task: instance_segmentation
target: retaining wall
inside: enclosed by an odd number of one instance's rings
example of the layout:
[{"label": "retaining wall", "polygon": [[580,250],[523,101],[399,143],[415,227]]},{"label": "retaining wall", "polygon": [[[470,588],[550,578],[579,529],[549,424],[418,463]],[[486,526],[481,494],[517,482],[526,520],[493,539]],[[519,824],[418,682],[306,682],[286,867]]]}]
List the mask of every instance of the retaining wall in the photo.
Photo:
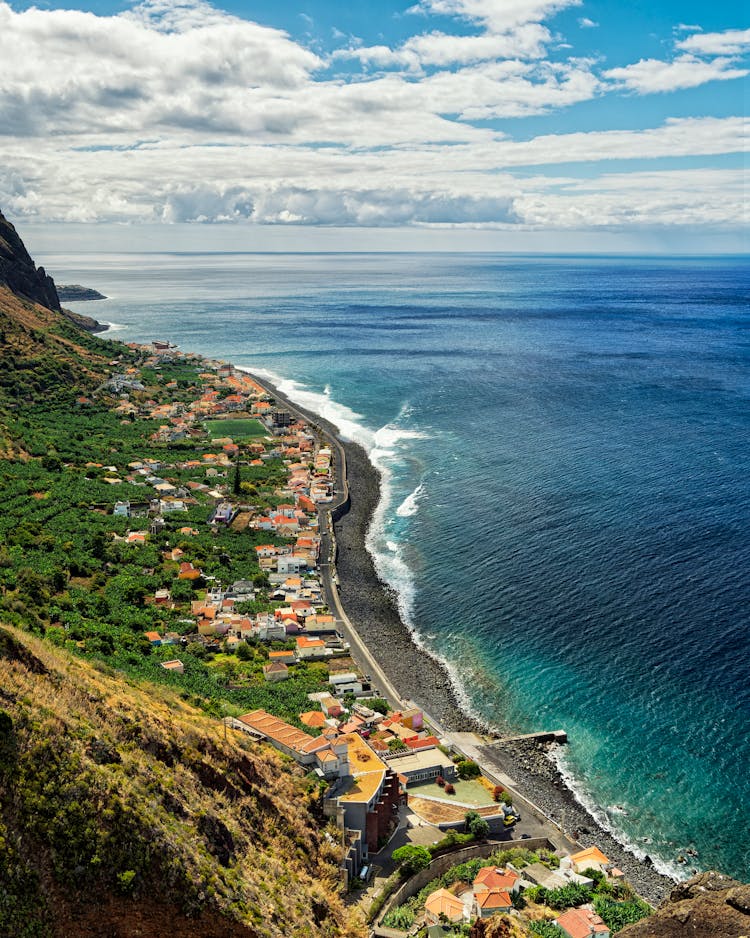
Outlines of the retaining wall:
[{"label": "retaining wall", "polygon": [[496,851],[518,848],[531,850],[546,849],[554,850],[553,845],[545,838],[530,838],[503,842],[485,842],[449,852],[436,857],[427,868],[417,873],[396,890],[384,905],[378,918],[378,924],[388,912],[397,907],[416,894],[431,881],[449,870],[453,866],[478,857],[487,857]]}]

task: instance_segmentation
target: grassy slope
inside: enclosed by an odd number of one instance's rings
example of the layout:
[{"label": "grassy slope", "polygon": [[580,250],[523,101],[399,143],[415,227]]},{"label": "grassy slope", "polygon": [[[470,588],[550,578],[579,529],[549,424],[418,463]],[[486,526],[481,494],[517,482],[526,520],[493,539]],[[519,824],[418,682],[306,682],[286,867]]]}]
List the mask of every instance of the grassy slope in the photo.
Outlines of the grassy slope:
[{"label": "grassy slope", "polygon": [[218,725],[165,688],[128,681],[115,672],[108,673],[22,632],[2,627],[0,641],[0,934],[24,938],[40,936],[157,936],[168,928],[171,936],[358,936],[360,927],[348,919],[336,890],[335,849],[316,823],[298,771],[272,750],[231,734],[224,741]]}]

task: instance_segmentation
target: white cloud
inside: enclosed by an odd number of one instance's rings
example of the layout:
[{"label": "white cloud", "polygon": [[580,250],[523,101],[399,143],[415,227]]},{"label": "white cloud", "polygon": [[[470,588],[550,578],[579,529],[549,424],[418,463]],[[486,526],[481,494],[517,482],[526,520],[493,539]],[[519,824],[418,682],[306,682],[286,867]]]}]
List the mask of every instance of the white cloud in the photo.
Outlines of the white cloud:
[{"label": "white cloud", "polygon": [[381,67],[399,66],[416,71],[427,66],[444,67],[457,64],[468,64],[502,58],[534,59],[542,56],[551,37],[549,31],[539,23],[528,23],[508,32],[470,36],[457,36],[435,31],[410,38],[396,49],[384,45],[367,47],[359,46],[336,51],[333,58],[350,58]]},{"label": "white cloud", "polygon": [[587,17],[582,17],[578,19],[578,23],[581,28],[597,28],[600,24]]},{"label": "white cloud", "polygon": [[581,0],[420,0],[410,11],[453,16],[483,25],[491,32],[504,32],[525,23],[540,22],[567,7],[580,5]]},{"label": "white cloud", "polygon": [[687,37],[676,44],[677,48],[699,55],[733,56],[742,54],[750,49],[750,29],[742,30],[733,29],[722,32],[708,33],[701,33]]},{"label": "white cloud", "polygon": [[741,171],[715,171],[693,170],[622,174],[598,177],[594,188],[590,182],[571,181],[563,193],[551,193],[522,195],[514,201],[514,209],[527,225],[540,228],[576,229],[585,226],[620,229],[662,226],[668,227],[711,226],[741,226],[747,224],[747,210],[743,203],[744,175]]},{"label": "white cloud", "polygon": [[686,53],[670,62],[653,59],[643,59],[633,64],[604,71],[603,76],[630,90],[642,93],[666,92],[695,87],[714,80],[728,80],[745,77],[749,72],[745,69],[734,68],[733,60],[729,58],[717,58],[707,62]]},{"label": "white cloud", "polygon": [[[599,75],[598,63],[581,59],[547,60],[551,34],[543,20],[573,2],[559,0],[422,0],[420,12],[458,15],[474,25],[477,35],[453,35],[433,30],[413,36],[394,49],[385,46],[351,47],[327,62],[282,31],[242,20],[198,0],[148,0],[126,13],[106,18],[75,11],[31,9],[18,14],[0,0],[0,59],[2,63],[0,205],[14,216],[84,222],[249,222],[268,225],[521,227],[589,225],[678,224],[677,218],[698,219],[702,210],[712,224],[736,224],[738,198],[734,176],[603,175],[603,161],[736,153],[747,145],[747,132],[742,118],[676,120],[648,130],[541,134],[523,141],[482,122],[538,115],[595,99],[618,84],[637,90],[668,90],[739,72],[727,57],[706,62],[685,51],[674,63],[643,62]],[[567,163],[587,164],[591,179],[585,184],[559,169]],[[348,72],[336,75],[328,66],[346,58]],[[711,205],[694,190],[704,181]]]}]

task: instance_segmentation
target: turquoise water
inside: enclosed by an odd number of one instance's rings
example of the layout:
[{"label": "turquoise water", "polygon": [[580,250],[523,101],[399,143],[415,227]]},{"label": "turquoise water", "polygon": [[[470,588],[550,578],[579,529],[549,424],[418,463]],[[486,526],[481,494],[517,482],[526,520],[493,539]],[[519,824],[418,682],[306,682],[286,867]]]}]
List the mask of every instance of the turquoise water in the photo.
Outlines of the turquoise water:
[{"label": "turquoise water", "polygon": [[403,615],[425,645],[448,663],[462,699],[481,718],[526,730],[565,727],[571,736],[563,767],[577,793],[623,840],[650,854],[664,870],[678,871],[676,856],[692,845],[699,853],[696,865],[750,877],[750,693],[748,680],[750,391],[747,265],[740,259],[523,258],[431,255],[81,255],[44,257],[43,263],[61,282],[82,282],[111,296],[110,301],[74,307],[118,324],[113,336],[126,340],[162,339],[269,374],[293,397],[332,418],[346,435],[363,443],[384,475],[384,497],[368,539],[381,574],[399,590]]}]

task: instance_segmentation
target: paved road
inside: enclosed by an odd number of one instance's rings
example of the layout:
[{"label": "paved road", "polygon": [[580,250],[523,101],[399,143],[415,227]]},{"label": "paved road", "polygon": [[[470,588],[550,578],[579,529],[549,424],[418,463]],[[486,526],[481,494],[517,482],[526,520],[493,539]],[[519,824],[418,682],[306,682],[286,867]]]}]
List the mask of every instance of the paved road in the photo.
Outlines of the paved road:
[{"label": "paved road", "polygon": [[358,634],[343,608],[336,581],[335,564],[335,537],[332,521],[332,513],[349,499],[349,490],[347,472],[346,451],[336,435],[336,429],[326,421],[296,405],[271,384],[253,375],[254,379],[273,397],[282,403],[293,415],[304,420],[332,450],[335,483],[333,500],[318,508],[321,542],[319,570],[323,594],[329,607],[340,621],[343,634],[350,645],[352,656],[364,674],[369,674],[372,686],[378,690],[380,696],[385,698],[394,709],[402,709],[405,704],[394,686]]},{"label": "paved road", "polygon": [[[372,684],[394,709],[402,709],[407,705],[362,640],[344,610],[335,579],[335,538],[331,513],[345,503],[349,497],[346,452],[337,435],[337,429],[325,420],[297,406],[271,384],[253,375],[255,380],[294,415],[304,420],[332,450],[335,479],[334,499],[318,509],[321,538],[320,569],[321,586],[328,605],[340,621],[343,634],[350,644],[352,656],[364,673],[370,675]],[[480,751],[483,740],[474,734],[447,731],[425,711],[423,715],[439,737],[464,755],[482,765],[483,773],[514,794],[514,803],[523,815],[511,837],[547,838],[559,848],[569,851],[577,846],[563,832],[560,827],[531,802],[518,792],[514,780],[505,775],[499,767],[487,763],[486,754]],[[406,842],[421,842],[419,826],[410,829],[402,828],[393,840],[391,850]],[[433,840],[435,827],[424,828],[423,835]],[[386,869],[390,856],[389,852],[387,861],[384,855]]]}]

